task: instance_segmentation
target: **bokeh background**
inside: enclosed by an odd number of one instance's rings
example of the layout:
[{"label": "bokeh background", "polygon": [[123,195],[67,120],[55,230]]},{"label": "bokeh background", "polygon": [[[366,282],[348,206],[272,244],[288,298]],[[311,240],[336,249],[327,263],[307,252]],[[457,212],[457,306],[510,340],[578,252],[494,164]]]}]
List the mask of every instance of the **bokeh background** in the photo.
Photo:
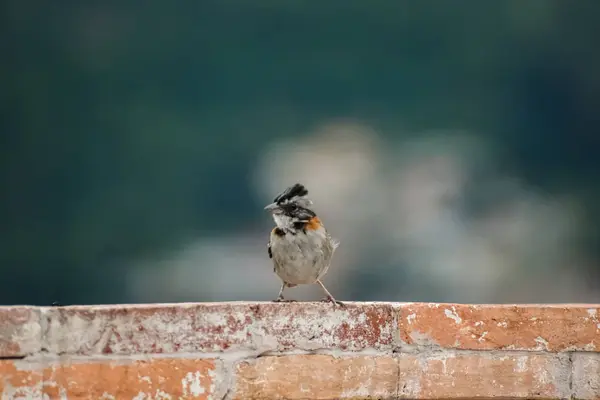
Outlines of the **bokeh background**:
[{"label": "bokeh background", "polygon": [[[278,192],[297,181],[305,184],[328,230],[342,242],[324,283],[341,300],[488,302],[598,302],[600,298],[600,51],[600,2],[595,0],[563,1],[414,1],[353,0],[320,2],[259,0],[100,2],[1,1],[0,148],[0,304],[25,304],[267,300],[275,298],[280,286],[265,247],[272,222],[263,208]],[[288,297],[304,300],[323,297],[317,286],[291,289]]]}]

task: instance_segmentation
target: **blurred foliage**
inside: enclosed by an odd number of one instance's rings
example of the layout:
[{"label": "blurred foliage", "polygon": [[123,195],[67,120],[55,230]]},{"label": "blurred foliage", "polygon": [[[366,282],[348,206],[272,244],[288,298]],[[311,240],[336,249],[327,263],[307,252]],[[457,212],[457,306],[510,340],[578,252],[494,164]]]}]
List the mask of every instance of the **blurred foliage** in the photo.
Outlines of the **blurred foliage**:
[{"label": "blurred foliage", "polygon": [[582,235],[592,249],[600,248],[597,226],[600,222],[599,147],[600,55],[595,44],[600,33],[600,2],[585,0],[574,3],[548,0],[481,2],[457,0],[450,2],[337,1],[333,2],[219,1],[59,2],[11,0],[1,2],[0,42],[4,61],[0,65],[0,107],[2,112],[0,217],[2,221],[0,303],[103,302],[128,301],[122,278],[126,261],[172,245],[185,234],[213,235],[246,226],[263,217],[248,175],[266,142],[300,133],[324,118],[352,116],[378,128],[391,141],[399,140],[393,127],[468,129],[489,136],[503,155],[503,167],[545,191],[569,192],[586,203],[590,230]]}]

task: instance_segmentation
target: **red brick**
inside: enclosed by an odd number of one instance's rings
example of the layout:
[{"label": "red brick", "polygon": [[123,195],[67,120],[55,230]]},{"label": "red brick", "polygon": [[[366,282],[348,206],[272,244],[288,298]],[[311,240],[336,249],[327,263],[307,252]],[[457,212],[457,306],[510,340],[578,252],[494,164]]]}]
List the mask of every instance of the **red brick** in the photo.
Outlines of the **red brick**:
[{"label": "red brick", "polygon": [[395,399],[398,380],[398,364],[394,358],[387,356],[374,357],[364,356],[337,358],[326,355],[292,355],[276,357],[262,357],[250,362],[241,362],[236,369],[236,378],[235,399],[351,399]]},{"label": "red brick", "polygon": [[94,361],[65,363],[43,367],[22,361],[3,360],[0,364],[0,394],[2,399],[116,399],[207,399],[211,396],[224,395],[224,391],[219,392],[216,371],[215,360],[152,359],[147,361]]},{"label": "red brick", "polygon": [[414,399],[467,399],[471,398],[558,399],[570,397],[569,382],[570,366],[566,357],[560,358],[555,355],[540,355],[534,354],[512,355],[515,353],[493,354],[480,352],[476,354],[466,355],[457,355],[441,354],[434,356],[403,355],[399,361],[400,375],[399,398]]},{"label": "red brick", "polygon": [[298,303],[287,304],[283,307],[277,304],[270,303],[262,304],[257,307],[250,306],[257,320],[261,321],[260,332],[260,337],[278,341],[277,350],[297,349],[308,350],[328,348],[350,351],[364,350],[369,348],[384,349],[391,349],[393,344],[393,338],[395,331],[395,310],[390,304],[378,303],[348,303],[342,308],[331,304],[315,303]]},{"label": "red brick", "polygon": [[600,305],[484,305],[434,304],[410,303],[401,305],[399,323],[401,340],[408,344],[435,345],[446,348],[481,350],[505,349],[514,350],[542,350],[555,352],[562,351],[600,351]]},{"label": "red brick", "polygon": [[41,349],[42,341],[39,309],[33,307],[15,306],[9,307],[0,307],[0,357],[16,357],[23,356],[37,352]]},{"label": "red brick", "polygon": [[337,349],[353,351],[369,348],[383,349],[392,347],[395,328],[394,309],[390,304],[349,304],[342,309],[330,303],[279,303],[220,303],[120,306],[71,307],[47,310],[49,321],[46,335],[47,349],[53,353],[90,355],[97,354],[134,354],[252,350],[260,352],[296,349]]},{"label": "red brick", "polygon": [[600,353],[577,353],[572,355],[573,365],[573,378],[572,376],[573,394],[574,398],[588,400],[600,400]]},{"label": "red brick", "polygon": [[43,375],[44,371],[42,366],[27,363],[22,361],[8,360],[0,360],[0,399],[42,399],[42,389]]}]

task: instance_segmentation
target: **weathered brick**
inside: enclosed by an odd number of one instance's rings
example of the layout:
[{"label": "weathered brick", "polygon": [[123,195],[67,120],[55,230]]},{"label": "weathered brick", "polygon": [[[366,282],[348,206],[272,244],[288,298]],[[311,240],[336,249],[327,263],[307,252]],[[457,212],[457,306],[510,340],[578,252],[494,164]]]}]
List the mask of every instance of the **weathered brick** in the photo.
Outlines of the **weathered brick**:
[{"label": "weathered brick", "polygon": [[401,340],[407,344],[432,345],[448,348],[481,350],[504,349],[512,350],[577,351],[600,351],[600,307],[596,305],[584,306],[556,305],[473,305],[409,303],[401,306],[399,322]]},{"label": "weathered brick", "polygon": [[464,355],[444,354],[433,356],[407,354],[399,358],[400,380],[399,398],[414,399],[457,399],[480,398],[499,398],[556,399],[569,398],[570,394],[569,384],[570,366],[567,358],[554,355],[521,354],[507,353],[497,355],[482,352],[477,354]]},{"label": "weathered brick", "polygon": [[42,399],[42,389],[43,375],[44,371],[42,366],[15,360],[0,360],[0,399],[12,400],[15,399]]},{"label": "weathered brick", "polygon": [[251,350],[259,352],[295,349],[337,349],[353,351],[368,348],[391,348],[396,325],[393,306],[388,304],[349,304],[343,308],[321,303],[206,303],[196,304],[72,307],[47,309],[48,327],[46,334],[46,346],[51,353],[92,355],[97,354],[133,354]]},{"label": "weathered brick", "polygon": [[[314,398],[318,399],[377,398],[452,399],[475,398],[561,398],[600,399],[600,305],[539,305],[507,306],[404,303],[348,303],[343,309],[326,303],[230,303],[75,307],[54,308],[0,307],[0,358],[28,356],[25,360],[0,360],[0,399],[70,399],[97,398],[108,399],[223,398],[228,389],[227,398]],[[201,356],[218,357],[206,352],[223,353],[222,360],[205,360]],[[298,355],[299,350],[318,350],[319,355]],[[163,358],[161,354],[180,353],[176,358]],[[563,352],[574,352],[570,361]],[[408,353],[392,354],[392,348]],[[269,351],[286,353],[279,356],[271,355]]]},{"label": "weathered brick", "polygon": [[0,357],[16,357],[34,353],[40,350],[42,342],[41,338],[40,311],[34,307],[16,306],[9,307],[0,307]]},{"label": "weathered brick", "polygon": [[261,341],[266,339],[277,342],[276,350],[286,350],[295,349],[310,350],[327,348],[337,350],[356,351],[370,348],[381,349],[391,349],[395,332],[395,310],[391,304],[379,303],[347,303],[344,308],[326,303],[290,303],[282,307],[278,304],[264,303],[257,306],[250,306],[257,321],[261,321],[256,335]]},{"label": "weathered brick", "polygon": [[577,353],[572,355],[573,367],[573,375],[572,379],[573,385],[573,395],[575,399],[596,400],[600,400],[600,353]]},{"label": "weathered brick", "polygon": [[108,400],[125,399],[207,399],[211,396],[224,394],[218,386],[215,360],[152,359],[147,361],[89,361],[67,362],[46,366],[19,361],[5,360],[0,365],[0,393],[2,399],[104,399]]},{"label": "weathered brick", "polygon": [[395,398],[398,380],[398,361],[388,356],[361,356],[338,358],[326,355],[291,355],[276,357],[262,357],[252,361],[242,362],[237,365],[234,399],[391,399]]}]

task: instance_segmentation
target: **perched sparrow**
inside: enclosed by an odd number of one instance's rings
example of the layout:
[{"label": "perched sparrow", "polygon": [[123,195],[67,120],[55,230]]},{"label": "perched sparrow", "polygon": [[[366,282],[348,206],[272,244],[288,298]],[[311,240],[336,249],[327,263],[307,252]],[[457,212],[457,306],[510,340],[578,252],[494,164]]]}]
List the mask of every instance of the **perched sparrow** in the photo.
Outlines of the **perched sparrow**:
[{"label": "perched sparrow", "polygon": [[268,255],[273,261],[275,273],[280,277],[283,282],[276,302],[284,301],[283,292],[286,287],[292,287],[302,284],[319,284],[327,296],[323,301],[330,301],[340,305],[344,305],[335,299],[325,287],[321,280],[328,270],[333,254],[339,243],[331,238],[321,221],[312,210],[308,208],[313,203],[305,196],[309,193],[304,186],[298,183],[286,189],[275,198],[272,204],[267,205],[265,209],[271,212],[276,225],[271,232],[268,247]]}]

